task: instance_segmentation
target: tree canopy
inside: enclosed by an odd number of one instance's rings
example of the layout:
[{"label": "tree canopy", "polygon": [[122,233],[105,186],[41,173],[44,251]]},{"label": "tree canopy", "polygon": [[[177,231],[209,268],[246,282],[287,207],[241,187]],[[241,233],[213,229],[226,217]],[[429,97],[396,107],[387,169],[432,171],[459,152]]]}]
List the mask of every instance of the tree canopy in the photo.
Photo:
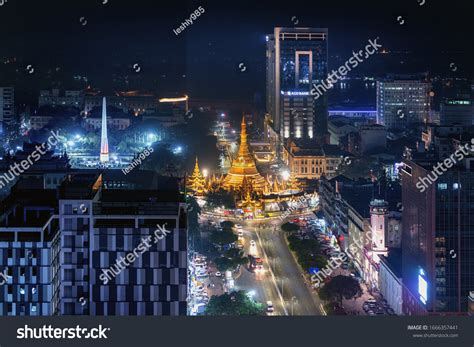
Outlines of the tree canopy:
[{"label": "tree canopy", "polygon": [[334,277],[327,283],[323,286],[319,292],[320,298],[327,301],[336,301],[341,303],[343,298],[347,299],[351,299],[361,294],[362,290],[358,281],[351,277],[339,275]]},{"label": "tree canopy", "polygon": [[236,291],[234,292],[228,293],[218,296],[212,296],[206,308],[205,314],[211,316],[225,315],[234,316],[265,315],[265,308],[263,304],[256,302],[249,298],[247,294],[243,291]]},{"label": "tree canopy", "polygon": [[288,222],[286,223],[284,223],[281,227],[282,230],[286,232],[290,232],[291,233],[296,232],[300,230],[300,228],[297,224]]},{"label": "tree canopy", "polygon": [[220,223],[221,227],[224,228],[230,229],[234,227],[235,225],[235,223],[231,221],[224,221]]},{"label": "tree canopy", "polygon": [[228,229],[224,229],[220,231],[214,231],[211,233],[210,240],[213,243],[217,244],[221,246],[227,245],[237,241],[239,239],[238,238],[232,230]]}]

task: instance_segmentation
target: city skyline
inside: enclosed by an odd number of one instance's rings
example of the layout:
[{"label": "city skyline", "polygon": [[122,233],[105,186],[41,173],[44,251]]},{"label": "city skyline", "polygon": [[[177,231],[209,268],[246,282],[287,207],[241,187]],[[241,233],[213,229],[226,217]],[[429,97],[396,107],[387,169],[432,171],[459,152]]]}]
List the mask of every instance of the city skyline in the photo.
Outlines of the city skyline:
[{"label": "city skyline", "polygon": [[211,2],[153,3],[106,0],[92,2],[33,4],[19,21],[16,15],[25,4],[11,0],[0,5],[0,28],[7,36],[0,50],[0,316],[396,316],[471,316],[474,285],[474,200],[474,110],[473,47],[464,40],[470,29],[468,5],[455,1],[450,7],[425,0],[389,4],[340,2],[278,4],[273,2],[225,4]]}]

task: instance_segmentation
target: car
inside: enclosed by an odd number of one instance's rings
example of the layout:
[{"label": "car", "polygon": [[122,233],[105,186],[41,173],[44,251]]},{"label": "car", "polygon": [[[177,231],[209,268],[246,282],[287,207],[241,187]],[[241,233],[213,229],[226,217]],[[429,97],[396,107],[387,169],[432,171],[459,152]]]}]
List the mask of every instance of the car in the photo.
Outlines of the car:
[{"label": "car", "polygon": [[216,277],[221,277],[222,276],[221,272],[217,271],[215,274]]},{"label": "car", "polygon": [[256,242],[253,240],[250,241],[250,246],[253,247],[257,246],[256,245]]},{"label": "car", "polygon": [[241,230],[242,229],[242,225],[238,224],[235,225],[235,226],[237,230]]},{"label": "car", "polygon": [[241,237],[239,238],[243,237],[243,231],[239,230],[238,233],[238,237]]},{"label": "car", "polygon": [[267,308],[266,310],[267,314],[271,315],[271,313],[272,315],[274,311],[274,307],[272,301],[267,301]]},{"label": "car", "polygon": [[238,242],[236,246],[237,249],[242,250],[244,247],[242,243],[240,242]]}]

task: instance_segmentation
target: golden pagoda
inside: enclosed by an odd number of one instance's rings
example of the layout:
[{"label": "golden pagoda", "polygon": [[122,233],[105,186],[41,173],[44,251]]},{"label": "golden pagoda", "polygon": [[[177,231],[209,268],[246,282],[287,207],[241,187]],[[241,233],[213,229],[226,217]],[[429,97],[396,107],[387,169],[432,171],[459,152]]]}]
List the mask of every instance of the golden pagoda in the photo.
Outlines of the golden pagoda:
[{"label": "golden pagoda", "polygon": [[251,183],[256,192],[263,192],[265,185],[265,179],[261,176],[256,167],[255,161],[250,152],[247,141],[247,136],[245,119],[243,116],[241,126],[240,145],[237,157],[233,160],[232,165],[223,183],[224,188],[229,190],[234,189],[240,189],[245,178]]},{"label": "golden pagoda", "polygon": [[189,189],[193,191],[195,195],[200,196],[204,195],[205,187],[205,179],[199,168],[198,159],[196,156],[196,161],[194,170],[192,175],[189,177],[187,186],[188,185]]},{"label": "golden pagoda", "polygon": [[287,185],[287,189],[295,191],[301,191],[301,185],[296,178],[293,172],[291,172],[289,179],[286,183]]}]

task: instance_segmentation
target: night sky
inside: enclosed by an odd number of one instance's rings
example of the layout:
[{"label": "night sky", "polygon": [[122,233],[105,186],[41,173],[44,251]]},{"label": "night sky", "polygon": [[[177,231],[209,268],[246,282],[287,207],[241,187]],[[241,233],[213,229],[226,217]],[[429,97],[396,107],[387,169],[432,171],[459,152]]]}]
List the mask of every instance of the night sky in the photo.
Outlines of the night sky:
[{"label": "night sky", "polygon": [[[472,41],[472,5],[466,0],[439,1],[427,0],[383,1],[247,1],[209,1],[195,2],[135,0],[131,1],[105,0],[32,1],[28,0],[8,0],[0,9],[0,61],[14,57],[18,60],[13,64],[0,64],[0,85],[12,84],[33,94],[36,89],[54,86],[73,88],[72,75],[87,76],[91,85],[106,92],[121,89],[148,89],[159,93],[172,95],[186,92],[199,97],[249,98],[264,93],[265,79],[265,34],[272,32],[274,26],[294,26],[292,16],[299,26],[325,27],[329,29],[330,68],[336,68],[348,58],[353,50],[359,50],[370,39],[379,37],[384,46],[393,51],[409,51],[410,55],[404,56],[401,71],[383,71],[393,67],[375,60],[355,73],[369,73],[429,71],[433,74],[450,74],[450,62],[458,66],[457,73],[464,77],[472,77],[473,46]],[[173,31],[201,5],[206,11],[178,36]],[[31,75],[24,70],[28,63],[35,67],[35,73]],[[142,70],[137,74],[131,67],[137,62]],[[243,62],[247,68],[244,74],[237,68]],[[402,15],[403,26],[396,20]]]}]

